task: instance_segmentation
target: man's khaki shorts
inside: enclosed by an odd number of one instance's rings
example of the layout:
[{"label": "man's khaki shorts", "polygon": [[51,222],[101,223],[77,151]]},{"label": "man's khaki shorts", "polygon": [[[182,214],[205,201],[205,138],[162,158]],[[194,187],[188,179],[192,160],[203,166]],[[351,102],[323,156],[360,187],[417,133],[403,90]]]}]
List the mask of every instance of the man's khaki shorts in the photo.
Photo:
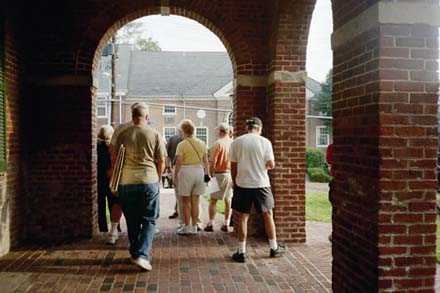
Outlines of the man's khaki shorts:
[{"label": "man's khaki shorts", "polygon": [[216,173],[215,176],[217,180],[220,190],[217,192],[211,194],[211,198],[219,200],[230,199],[232,198],[233,192],[232,188],[233,186],[232,178],[230,173],[226,173]]}]

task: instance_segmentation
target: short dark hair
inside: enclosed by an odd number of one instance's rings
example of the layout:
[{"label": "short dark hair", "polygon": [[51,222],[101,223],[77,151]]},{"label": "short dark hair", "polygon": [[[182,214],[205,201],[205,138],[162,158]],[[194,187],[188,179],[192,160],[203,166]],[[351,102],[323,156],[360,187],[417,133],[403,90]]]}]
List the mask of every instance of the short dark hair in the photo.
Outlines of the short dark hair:
[{"label": "short dark hair", "polygon": [[246,124],[246,129],[247,131],[252,130],[261,130],[262,128],[261,126],[254,124]]},{"label": "short dark hair", "polygon": [[145,105],[139,104],[134,107],[133,106],[132,112],[132,116],[133,118],[138,117],[146,117],[148,114],[149,116],[148,109]]},{"label": "short dark hair", "polygon": [[262,120],[257,117],[253,117],[251,118],[246,120],[245,124],[246,126],[246,130],[261,129],[262,129],[263,125]]}]

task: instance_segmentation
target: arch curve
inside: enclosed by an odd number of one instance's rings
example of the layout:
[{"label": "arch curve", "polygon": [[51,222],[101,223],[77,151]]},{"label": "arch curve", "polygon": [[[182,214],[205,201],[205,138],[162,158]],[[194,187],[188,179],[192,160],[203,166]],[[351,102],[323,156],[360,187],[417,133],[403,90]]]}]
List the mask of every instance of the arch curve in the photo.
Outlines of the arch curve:
[{"label": "arch curve", "polygon": [[[121,28],[128,23],[142,17],[161,14],[161,8],[143,3],[130,8],[120,7],[116,8],[113,6],[106,9],[101,12],[88,27],[84,33],[77,51],[75,66],[75,73],[77,74],[86,69],[94,75],[103,49],[113,35]],[[230,57],[235,75],[239,64],[250,63],[251,58],[248,49],[248,45],[243,37],[238,25],[215,9],[209,9],[209,15],[205,15],[195,9],[172,6],[170,9],[170,14],[185,17],[195,21],[201,24],[207,28],[219,38],[227,50]]]}]

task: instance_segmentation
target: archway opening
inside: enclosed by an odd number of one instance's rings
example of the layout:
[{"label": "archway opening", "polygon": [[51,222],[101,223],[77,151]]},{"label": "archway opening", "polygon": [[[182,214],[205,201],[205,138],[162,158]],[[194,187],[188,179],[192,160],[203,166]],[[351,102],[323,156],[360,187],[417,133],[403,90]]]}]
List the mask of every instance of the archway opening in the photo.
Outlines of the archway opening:
[{"label": "archway opening", "polygon": [[[215,34],[215,26],[204,25],[186,17],[176,15],[168,16],[152,15],[135,19],[127,18],[124,22],[124,27],[119,24],[111,28],[112,35],[107,33],[100,42],[95,54],[93,77],[96,88],[92,92],[93,105],[96,105],[94,119],[96,127],[93,131],[95,137],[102,125],[110,124],[116,127],[131,120],[130,106],[137,102],[145,102],[149,109],[149,124],[159,132],[165,142],[177,133],[179,121],[190,118],[196,125],[195,136],[208,146],[212,146],[216,139],[215,126],[226,121],[233,110],[234,76],[235,64],[228,51],[229,46],[222,37]],[[163,187],[171,187],[168,180],[163,180]],[[173,203],[173,199],[163,201],[169,205]],[[167,229],[167,221],[159,227]],[[168,206],[163,214],[167,214]],[[196,20],[204,22],[201,18]]]},{"label": "archway opening", "polygon": [[331,37],[333,25],[331,0],[318,0],[315,6],[310,27],[307,49],[306,68],[308,75],[306,82],[306,182],[306,204],[307,238],[308,242],[315,242],[324,243],[330,246],[332,211],[329,199],[329,183],[331,179],[331,163],[326,160],[327,150],[333,139],[332,130],[332,107],[331,86],[333,59],[331,44]]}]

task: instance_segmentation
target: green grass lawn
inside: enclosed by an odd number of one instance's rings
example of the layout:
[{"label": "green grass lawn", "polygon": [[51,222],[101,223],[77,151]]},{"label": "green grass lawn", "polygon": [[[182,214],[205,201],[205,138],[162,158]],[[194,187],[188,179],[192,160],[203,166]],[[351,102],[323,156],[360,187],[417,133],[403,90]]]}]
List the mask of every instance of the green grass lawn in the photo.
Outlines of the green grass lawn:
[{"label": "green grass lawn", "polygon": [[328,200],[328,193],[324,192],[317,192],[307,192],[306,197],[306,221],[314,221],[330,223],[331,221],[331,206]]},{"label": "green grass lawn", "polygon": [[[218,200],[217,202],[216,209],[217,213],[222,214],[224,214],[225,206],[224,200]],[[205,195],[204,197],[208,202],[210,199],[210,195]]]},{"label": "green grass lawn", "polygon": [[[306,195],[306,220],[311,221],[315,221],[331,223],[331,206],[328,200],[328,194],[324,192],[308,192]],[[436,251],[437,263],[440,263],[440,217],[437,217],[437,230]]]}]

